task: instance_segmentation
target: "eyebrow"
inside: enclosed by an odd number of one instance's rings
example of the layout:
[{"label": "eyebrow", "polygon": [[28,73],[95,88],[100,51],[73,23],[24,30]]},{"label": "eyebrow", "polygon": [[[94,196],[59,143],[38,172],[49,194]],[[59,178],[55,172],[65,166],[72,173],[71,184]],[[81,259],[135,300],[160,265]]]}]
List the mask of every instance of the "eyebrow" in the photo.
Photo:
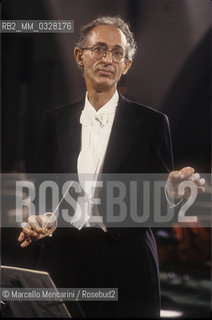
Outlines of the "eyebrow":
[{"label": "eyebrow", "polygon": [[[93,45],[94,46],[98,45],[108,47],[106,43],[102,42],[98,42]],[[124,51],[123,47],[120,45],[115,45],[113,48],[113,49],[118,48],[122,49]]]}]

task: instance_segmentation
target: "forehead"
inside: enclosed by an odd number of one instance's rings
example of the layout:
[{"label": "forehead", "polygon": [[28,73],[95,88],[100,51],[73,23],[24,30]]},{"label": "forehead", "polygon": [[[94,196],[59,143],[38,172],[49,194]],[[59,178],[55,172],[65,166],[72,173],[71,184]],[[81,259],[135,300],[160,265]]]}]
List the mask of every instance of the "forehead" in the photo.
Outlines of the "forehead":
[{"label": "forehead", "polygon": [[91,46],[99,42],[105,43],[108,47],[120,46],[124,48],[126,48],[127,44],[126,36],[124,34],[121,30],[113,26],[109,25],[99,25],[91,30],[88,35],[87,42],[88,45]]}]

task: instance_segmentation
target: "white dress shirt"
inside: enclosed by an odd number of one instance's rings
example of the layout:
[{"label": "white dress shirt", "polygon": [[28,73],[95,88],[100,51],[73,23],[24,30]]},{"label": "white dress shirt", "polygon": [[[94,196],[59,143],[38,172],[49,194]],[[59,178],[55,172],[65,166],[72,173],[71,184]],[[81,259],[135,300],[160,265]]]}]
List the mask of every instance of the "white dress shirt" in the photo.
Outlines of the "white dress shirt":
[{"label": "white dress shirt", "polygon": [[95,199],[98,195],[99,188],[98,184],[98,180],[101,174],[107,148],[112,127],[119,98],[118,92],[116,91],[112,98],[103,106],[97,111],[95,109],[90,103],[88,99],[88,95],[86,93],[85,105],[80,118],[80,122],[82,126],[81,137],[81,150],[78,159],[77,165],[79,181],[84,193],[84,197],[78,197],[78,205],[72,220],[72,224],[77,228],[80,229],[84,226],[94,226],[101,227],[105,232],[106,229],[98,213],[97,207],[95,204]]}]

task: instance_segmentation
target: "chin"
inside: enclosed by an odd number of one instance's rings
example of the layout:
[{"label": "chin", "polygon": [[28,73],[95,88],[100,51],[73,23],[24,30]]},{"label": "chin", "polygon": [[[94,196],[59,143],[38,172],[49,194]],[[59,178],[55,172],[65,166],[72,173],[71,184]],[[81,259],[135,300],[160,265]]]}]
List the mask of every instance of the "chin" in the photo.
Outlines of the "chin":
[{"label": "chin", "polygon": [[103,90],[106,90],[114,86],[115,82],[113,81],[111,81],[111,79],[101,79],[98,81],[96,81],[96,88]]},{"label": "chin", "polygon": [[112,85],[111,85],[104,83],[100,83],[96,85],[96,90],[100,92],[109,90],[110,89],[114,86]]}]

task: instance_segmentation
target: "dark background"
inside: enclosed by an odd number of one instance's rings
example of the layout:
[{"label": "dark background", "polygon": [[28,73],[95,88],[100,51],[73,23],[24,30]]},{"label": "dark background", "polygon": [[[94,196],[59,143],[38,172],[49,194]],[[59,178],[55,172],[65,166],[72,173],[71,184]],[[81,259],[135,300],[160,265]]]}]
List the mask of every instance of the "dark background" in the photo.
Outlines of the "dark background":
[{"label": "dark background", "polygon": [[[77,41],[80,26],[101,15],[119,15],[130,23],[138,45],[138,50],[132,66],[127,75],[120,80],[119,87],[126,97],[159,110],[167,114],[170,120],[176,170],[188,165],[194,167],[199,172],[209,173],[211,169],[211,113],[210,109],[211,93],[211,48],[210,15],[212,2],[208,0],[18,0],[7,0],[2,2],[2,19],[16,20],[27,19],[53,20],[68,19],[75,21],[75,33],[57,34],[2,34],[2,168],[2,172],[37,172],[37,164],[40,160],[39,146],[42,139],[41,130],[43,113],[48,109],[71,103],[80,99],[85,92],[84,80],[75,63],[73,53],[74,46]],[[161,269],[162,297],[162,307],[183,310],[193,316],[204,316],[208,311],[205,301],[211,301],[206,289],[199,290],[201,281],[210,279],[210,231],[200,228],[198,232],[191,229],[174,231],[170,234],[165,230],[157,236]],[[4,264],[35,268],[40,251],[39,244],[20,250],[17,240],[19,229],[4,230],[2,234],[2,260]],[[184,275],[196,281],[195,285],[190,282],[193,291],[185,287]],[[180,276],[181,282],[180,289],[175,285]],[[179,296],[183,302],[177,304]]]}]

